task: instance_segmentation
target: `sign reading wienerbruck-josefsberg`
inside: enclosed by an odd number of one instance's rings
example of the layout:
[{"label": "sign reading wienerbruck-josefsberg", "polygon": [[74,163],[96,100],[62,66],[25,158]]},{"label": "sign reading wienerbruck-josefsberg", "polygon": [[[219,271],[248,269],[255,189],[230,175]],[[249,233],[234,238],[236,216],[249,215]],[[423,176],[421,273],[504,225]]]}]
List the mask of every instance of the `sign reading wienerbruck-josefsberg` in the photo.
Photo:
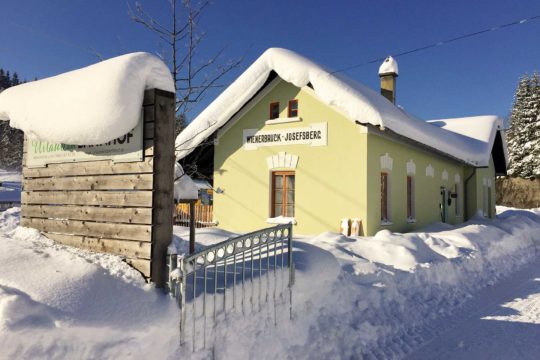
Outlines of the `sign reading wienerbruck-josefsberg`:
[{"label": "sign reading wienerbruck-josefsberg", "polygon": [[253,150],[260,147],[271,146],[306,144],[312,146],[327,146],[327,123],[317,123],[311,125],[308,127],[281,129],[261,131],[257,129],[243,129],[243,142],[245,150]]},{"label": "sign reading wienerbruck-josefsberg", "polygon": [[46,142],[47,141],[32,140],[28,141],[26,166],[30,168],[35,167],[43,167],[48,164],[57,163],[65,163],[89,161],[104,160],[112,160],[115,162],[134,162],[143,160],[143,118],[141,113],[141,117],[136,127],[128,133],[118,138],[103,144],[93,145],[71,145]]}]

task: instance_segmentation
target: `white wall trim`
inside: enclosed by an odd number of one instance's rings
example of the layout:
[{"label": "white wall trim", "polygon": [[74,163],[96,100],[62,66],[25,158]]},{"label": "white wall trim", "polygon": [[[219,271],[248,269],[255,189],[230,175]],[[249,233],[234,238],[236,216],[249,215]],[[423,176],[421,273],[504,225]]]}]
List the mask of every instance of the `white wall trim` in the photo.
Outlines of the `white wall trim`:
[{"label": "white wall trim", "polygon": [[289,154],[285,152],[280,152],[277,154],[267,157],[267,165],[269,170],[280,168],[292,169],[296,169],[298,162],[299,158],[297,155]]},{"label": "white wall trim", "polygon": [[447,170],[445,169],[444,169],[441,175],[442,180],[444,181],[448,181],[448,175],[449,175]]},{"label": "white wall trim", "polygon": [[434,177],[434,169],[431,165],[430,163],[426,168],[426,176],[430,177]]},{"label": "white wall trim", "polygon": [[407,173],[409,175],[415,175],[416,173],[416,165],[412,159],[410,161],[406,163]]},{"label": "white wall trim", "polygon": [[393,160],[389,155],[387,152],[386,154],[380,157],[380,165],[381,169],[385,169],[391,171],[392,171],[393,164]]},{"label": "white wall trim", "polygon": [[279,118],[267,120],[265,122],[266,125],[281,124],[286,123],[299,122],[303,121],[301,117],[292,117],[290,118]]}]

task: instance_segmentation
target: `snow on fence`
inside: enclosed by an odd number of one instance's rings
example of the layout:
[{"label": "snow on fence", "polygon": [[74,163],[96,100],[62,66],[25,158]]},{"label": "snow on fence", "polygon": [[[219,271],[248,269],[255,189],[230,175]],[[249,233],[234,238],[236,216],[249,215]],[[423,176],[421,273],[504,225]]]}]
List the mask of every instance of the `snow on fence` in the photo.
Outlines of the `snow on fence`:
[{"label": "snow on fence", "polygon": [[220,320],[229,313],[252,314],[266,310],[276,326],[278,321],[278,308],[289,305],[288,317],[292,317],[292,287],[294,283],[294,266],[292,254],[292,224],[285,224],[257,231],[229,239],[187,256],[169,255],[168,261],[169,271],[169,288],[172,295],[176,297],[181,312],[180,327],[181,344],[187,343],[186,337],[190,337],[189,341],[193,351],[206,348],[209,341],[216,336],[216,328]]},{"label": "snow on fence", "polygon": [[166,253],[172,234],[173,199],[174,137],[174,111],[175,99],[173,93],[155,89],[145,91],[143,105],[143,145],[142,160],[129,162],[114,162],[110,160],[102,160],[56,163],[50,163],[43,167],[27,167],[29,153],[30,140],[25,139],[23,161],[23,187],[21,197],[21,225],[39,229],[48,237],[60,243],[96,251],[112,253],[124,256],[126,261],[159,286],[166,285]]}]

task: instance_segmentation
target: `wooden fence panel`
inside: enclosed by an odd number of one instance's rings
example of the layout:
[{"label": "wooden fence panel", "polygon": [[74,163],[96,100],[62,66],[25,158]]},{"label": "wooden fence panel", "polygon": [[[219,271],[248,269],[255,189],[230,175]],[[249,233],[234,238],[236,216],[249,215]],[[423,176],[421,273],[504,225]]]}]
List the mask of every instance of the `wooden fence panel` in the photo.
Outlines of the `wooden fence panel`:
[{"label": "wooden fence panel", "polygon": [[67,245],[86,249],[99,252],[105,252],[128,257],[129,258],[136,258],[145,259],[150,253],[151,243],[142,241],[131,241],[114,239],[87,237],[88,236],[69,235],[45,232],[44,234],[49,238],[60,243]]},{"label": "wooden fence panel", "polygon": [[78,176],[93,175],[135,174],[148,173],[153,173],[153,158],[149,157],[140,162],[120,163],[115,163],[109,160],[94,161],[81,163],[73,163],[51,164],[43,168],[29,168],[23,167],[23,175],[25,179],[29,178],[46,177]]},{"label": "wooden fence panel", "polygon": [[21,203],[25,204],[29,204],[83,205],[110,206],[117,206],[148,207],[152,206],[152,191],[21,191]]},{"label": "wooden fence panel", "polygon": [[31,205],[26,204],[24,212],[26,217],[33,218],[43,218],[62,219],[117,223],[144,224],[152,225],[152,208],[127,208],[107,207],[85,206]]},{"label": "wooden fence panel", "polygon": [[173,208],[174,132],[174,94],[154,89],[145,91],[143,106],[143,161],[118,163],[108,160],[51,164],[41,168],[30,168],[26,167],[28,140],[24,145],[23,170],[23,190],[21,194],[21,224],[38,229],[51,239],[67,245],[125,256],[126,261],[159,286],[164,286],[164,278],[166,250],[172,236]]},{"label": "wooden fence panel", "polygon": [[[213,219],[213,205],[207,205],[200,203],[196,203],[194,206],[195,220],[195,224],[197,228],[217,226]],[[175,219],[175,224],[182,226],[189,226],[189,223],[191,216],[189,204],[181,203],[176,206]]]},{"label": "wooden fence panel", "polygon": [[65,178],[45,178],[25,179],[23,183],[25,190],[29,191],[48,190],[52,189],[59,190],[120,190],[124,189],[139,190],[152,190],[153,177],[152,174],[138,174],[134,175],[97,176],[63,177]]},{"label": "wooden fence panel", "polygon": [[100,237],[104,237],[118,239],[127,239],[145,241],[151,242],[151,225],[124,224],[93,222],[74,220],[51,219],[25,218],[20,222],[24,226],[39,229],[45,232]]}]

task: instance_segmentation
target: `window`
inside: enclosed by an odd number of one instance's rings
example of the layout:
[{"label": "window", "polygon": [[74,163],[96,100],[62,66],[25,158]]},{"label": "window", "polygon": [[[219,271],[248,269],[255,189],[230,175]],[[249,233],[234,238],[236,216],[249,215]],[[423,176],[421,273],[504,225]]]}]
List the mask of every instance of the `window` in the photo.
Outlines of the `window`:
[{"label": "window", "polygon": [[411,176],[407,176],[407,220],[410,221],[415,219],[414,197],[414,178]]},{"label": "window", "polygon": [[290,100],[288,104],[288,116],[289,118],[298,117],[298,100]]},{"label": "window", "polygon": [[272,172],[272,211],[271,216],[274,217],[282,216],[287,217],[294,217],[295,181],[295,173],[291,171],[285,172]]},{"label": "window", "polygon": [[388,202],[388,174],[384,172],[381,172],[381,221],[382,223],[387,222],[389,221]]},{"label": "window", "polygon": [[280,118],[279,117],[280,110],[279,107],[279,102],[274,102],[270,104],[269,118],[272,119]]},{"label": "window", "polygon": [[484,192],[483,197],[483,216],[491,218],[492,216],[492,205],[493,207],[492,200],[492,194],[490,184],[487,184],[489,185],[483,187]]},{"label": "window", "polygon": [[456,183],[455,186],[455,196],[456,194],[455,203],[455,216],[457,217],[461,217],[462,199],[462,194],[461,187],[460,183]]},{"label": "window", "polygon": [[487,216],[491,218],[493,217],[493,210],[492,197],[492,193],[491,188],[492,187],[488,186],[488,196],[487,205],[488,207],[487,212]]},{"label": "window", "polygon": [[493,204],[492,193],[492,180],[489,178],[483,178],[483,215],[486,217],[490,217],[490,218],[494,216],[493,210],[494,210]]}]

